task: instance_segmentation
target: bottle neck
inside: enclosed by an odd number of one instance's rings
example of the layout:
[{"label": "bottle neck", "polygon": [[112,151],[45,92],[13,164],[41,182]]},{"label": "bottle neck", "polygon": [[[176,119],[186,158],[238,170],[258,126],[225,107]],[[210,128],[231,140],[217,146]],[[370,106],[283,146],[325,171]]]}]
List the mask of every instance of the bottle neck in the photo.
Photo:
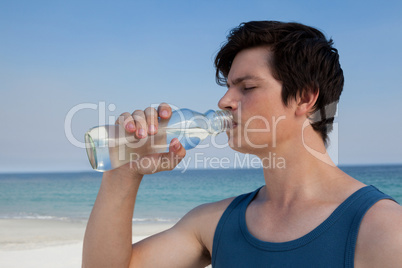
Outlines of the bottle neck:
[{"label": "bottle neck", "polygon": [[228,111],[224,110],[219,110],[215,111],[214,115],[211,121],[211,125],[213,133],[216,134],[226,131],[232,128],[233,124],[233,118],[232,114]]}]

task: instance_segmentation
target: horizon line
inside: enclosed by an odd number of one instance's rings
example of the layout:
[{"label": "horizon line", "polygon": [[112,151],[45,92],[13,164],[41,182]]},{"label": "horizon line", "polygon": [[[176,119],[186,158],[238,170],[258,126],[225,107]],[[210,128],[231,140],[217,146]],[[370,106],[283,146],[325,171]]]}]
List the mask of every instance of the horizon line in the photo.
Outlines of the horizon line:
[{"label": "horizon line", "polygon": [[[63,173],[97,173],[101,174],[104,173],[94,170],[80,170],[35,170],[13,171],[9,171],[5,170],[5,171],[0,170],[0,174],[30,174]],[[358,163],[342,164],[338,164],[337,167],[355,167],[376,166],[397,166],[401,165],[402,167],[402,162],[394,162],[392,163]],[[185,170],[196,170],[200,171],[207,170],[256,170],[262,170],[262,167],[256,168],[247,167],[237,168],[233,167],[223,168],[198,168],[190,167]],[[182,169],[174,169],[173,172],[182,172]]]}]

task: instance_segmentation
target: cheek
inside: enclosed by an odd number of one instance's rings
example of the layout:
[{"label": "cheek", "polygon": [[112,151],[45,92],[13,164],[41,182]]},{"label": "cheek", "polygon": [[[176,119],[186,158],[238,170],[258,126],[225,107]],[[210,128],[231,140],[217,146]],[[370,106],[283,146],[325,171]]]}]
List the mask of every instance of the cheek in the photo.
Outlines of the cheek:
[{"label": "cheek", "polygon": [[[250,142],[250,144],[266,144],[270,146],[274,143],[276,143],[277,139],[281,139],[281,136],[286,135],[286,130],[288,130],[286,115],[281,114],[273,115],[266,110],[262,111],[256,115],[249,117],[246,122],[242,125],[241,134],[243,139]],[[262,114],[263,111],[266,114]]]},{"label": "cheek", "polygon": [[264,117],[260,115],[254,115],[249,117],[239,126],[233,131],[233,135],[231,140],[236,146],[247,148],[261,148],[259,145],[269,144],[270,138],[270,125],[269,127],[270,122]]}]

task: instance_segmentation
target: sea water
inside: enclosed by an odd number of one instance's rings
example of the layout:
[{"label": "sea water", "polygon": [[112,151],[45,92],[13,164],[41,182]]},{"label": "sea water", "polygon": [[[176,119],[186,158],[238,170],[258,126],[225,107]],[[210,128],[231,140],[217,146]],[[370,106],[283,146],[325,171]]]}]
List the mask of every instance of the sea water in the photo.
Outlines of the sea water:
[{"label": "sea water", "polygon": [[[252,191],[264,184],[262,169],[214,169],[212,170],[188,170],[183,173],[180,171],[162,172],[144,177],[138,193],[133,222],[175,222],[191,209],[204,203],[213,202]],[[0,218],[27,219],[53,219],[67,221],[86,221],[90,215],[101,181],[102,173],[92,172],[58,173],[6,174],[0,174]],[[385,193],[393,197],[402,205],[402,165],[383,165],[379,166],[347,166],[340,168],[353,177],[369,185],[374,185]]]}]

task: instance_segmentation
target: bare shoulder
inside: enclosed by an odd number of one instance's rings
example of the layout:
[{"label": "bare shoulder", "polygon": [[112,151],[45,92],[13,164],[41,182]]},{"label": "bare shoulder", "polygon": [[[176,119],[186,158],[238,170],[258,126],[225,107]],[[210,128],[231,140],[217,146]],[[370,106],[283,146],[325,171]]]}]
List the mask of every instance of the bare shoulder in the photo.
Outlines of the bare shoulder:
[{"label": "bare shoulder", "polygon": [[[204,267],[210,263],[211,259],[213,237],[215,229],[221,216],[233,198],[229,198],[218,202],[206,204],[196,207],[188,213],[173,227],[165,231],[152,236],[132,245],[132,251],[130,267]],[[156,252],[158,257],[156,258]]]},{"label": "bare shoulder", "polygon": [[191,228],[196,235],[202,245],[211,253],[212,251],[212,244],[215,231],[217,225],[222,215],[231,202],[233,201],[235,197],[231,197],[217,202],[203,204],[193,209],[182,218],[174,228]]},{"label": "bare shoulder", "polygon": [[355,264],[356,267],[396,267],[402,263],[402,208],[400,205],[391,200],[381,200],[375,204],[369,209],[364,217],[360,226],[356,247]]},{"label": "bare shoulder", "polygon": [[195,208],[189,212],[186,216],[186,217],[201,216],[205,216],[209,218],[212,217],[218,217],[220,218],[223,213],[229,205],[235,198],[236,197],[231,197],[229,198],[215,202],[203,204]]}]

